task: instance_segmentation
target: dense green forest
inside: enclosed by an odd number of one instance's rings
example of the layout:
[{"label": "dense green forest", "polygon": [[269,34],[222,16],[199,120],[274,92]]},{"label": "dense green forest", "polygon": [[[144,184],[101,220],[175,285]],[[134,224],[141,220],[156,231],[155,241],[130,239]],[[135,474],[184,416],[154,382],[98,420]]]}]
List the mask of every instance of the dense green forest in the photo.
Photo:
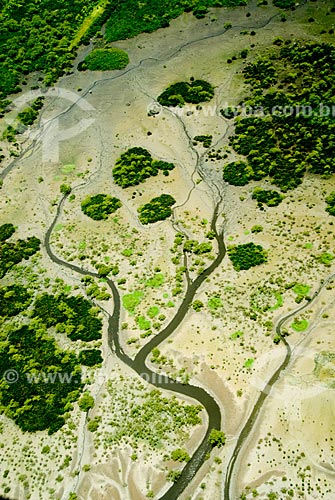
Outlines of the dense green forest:
[{"label": "dense green forest", "polygon": [[124,188],[131,186],[138,185],[146,179],[152,176],[156,176],[160,170],[167,176],[174,167],[174,164],[159,160],[154,160],[149,152],[145,149],[141,147],[133,147],[124,152],[117,161],[113,169],[113,176],[115,183]]},{"label": "dense green forest", "polygon": [[[65,413],[71,409],[71,403],[77,399],[82,387],[80,366],[74,353],[61,351],[53,339],[49,337],[42,323],[35,321],[28,325],[10,329],[6,340],[2,340],[0,344],[0,372],[6,374],[9,366],[12,374],[17,375],[17,380],[10,384],[5,375],[0,382],[0,410],[8,417],[13,419],[22,430],[31,432],[48,429],[50,433],[57,431],[64,423]],[[65,384],[62,377],[67,375],[71,378]],[[44,378],[49,376],[54,379],[48,383]]]},{"label": "dense green forest", "polygon": [[119,208],[123,205],[119,199],[106,194],[98,194],[93,196],[89,196],[84,199],[81,204],[81,208],[85,215],[95,220],[107,219],[110,214],[115,212]]},{"label": "dense green forest", "polygon": [[42,71],[45,75],[45,82],[49,84],[54,83],[63,72],[71,68],[75,48],[70,49],[70,45],[83,21],[97,4],[99,0],[76,0],[72,2],[65,2],[61,0],[27,0],[23,2],[2,1],[0,17],[0,78],[1,82],[0,99],[4,99],[8,94],[19,91],[24,79],[24,75],[34,71]]},{"label": "dense green forest", "polygon": [[159,196],[152,199],[149,203],[145,204],[138,208],[139,218],[142,224],[147,224],[166,219],[172,215],[172,211],[171,207],[177,202],[171,195],[163,194]]},{"label": "dense green forest", "polygon": [[189,82],[179,82],[171,85],[157,97],[157,101],[164,106],[182,106],[186,103],[190,103],[197,104],[211,100],[214,95],[214,89],[211,84],[203,80],[194,80],[192,77]]},{"label": "dense green forest", "polygon": [[102,321],[98,316],[98,312],[87,299],[79,295],[74,296],[58,295],[52,295],[44,293],[36,298],[33,311],[31,316],[41,319],[46,327],[55,326],[57,331],[64,333],[73,341],[78,340],[89,341],[96,340],[101,338]]},{"label": "dense green forest", "polygon": [[119,70],[124,68],[128,65],[129,61],[128,54],[124,51],[120,49],[114,48],[109,48],[105,49],[95,49],[87,55],[85,59],[78,65],[78,69],[82,71],[87,69],[93,71],[104,71]]},{"label": "dense green forest", "polygon": [[253,242],[245,244],[237,245],[231,245],[227,250],[230,260],[231,260],[235,270],[239,271],[242,270],[247,270],[252,267],[267,262],[267,254],[261,245],[255,245]]},{"label": "dense green forest", "polygon": [[199,18],[204,17],[210,7],[218,7],[244,5],[248,4],[246,0],[146,0],[140,3],[135,0],[127,0],[126,2],[118,1],[114,2],[114,9],[111,17],[106,26],[106,38],[108,42],[130,38],[135,36],[143,32],[153,32],[159,28],[163,28],[169,26],[169,21],[176,18],[184,12],[193,12],[195,16]]},{"label": "dense green forest", "polygon": [[16,264],[20,263],[22,260],[27,259],[34,254],[39,251],[40,247],[40,240],[33,236],[28,238],[25,240],[19,239],[15,241],[8,241],[0,242],[0,279],[4,277],[9,270]]},{"label": "dense green forest", "polygon": [[[327,177],[335,172],[335,143],[334,138],[335,118],[329,107],[333,102],[335,87],[334,71],[335,65],[335,47],[329,44],[309,42],[305,44],[277,39],[274,43],[273,53],[270,58],[260,58],[256,61],[248,64],[243,71],[245,80],[253,92],[247,99],[248,109],[263,110],[265,116],[236,117],[235,135],[229,140],[235,151],[247,157],[248,167],[240,168],[236,176],[241,185],[251,179],[258,180],[270,175],[271,181],[284,191],[292,189],[301,183],[305,172],[307,171]],[[230,165],[225,166],[224,179],[234,184],[234,176]]]}]

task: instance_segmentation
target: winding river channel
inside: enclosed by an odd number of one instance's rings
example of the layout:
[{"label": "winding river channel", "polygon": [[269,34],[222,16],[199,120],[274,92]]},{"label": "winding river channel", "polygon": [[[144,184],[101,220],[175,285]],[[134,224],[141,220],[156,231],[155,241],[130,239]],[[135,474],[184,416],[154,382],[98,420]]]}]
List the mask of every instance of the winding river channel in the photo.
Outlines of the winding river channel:
[{"label": "winding river channel", "polygon": [[[211,449],[208,439],[211,429],[221,429],[221,411],[215,399],[205,390],[197,386],[181,383],[153,371],[147,367],[146,361],[153,348],[157,347],[171,335],[178,327],[185,317],[196,292],[205,280],[221,263],[226,253],[223,236],[223,232],[218,232],[216,226],[219,203],[215,207],[210,229],[214,232],[218,247],[218,253],[216,259],[193,281],[188,283],[187,289],[183,300],[176,314],[167,326],[147,343],[136,355],[134,359],[130,358],[124,351],[120,343],[119,331],[121,300],[116,284],[108,277],[107,282],[112,292],[114,308],[112,315],[108,314],[108,343],[111,350],[120,360],[131,368],[139,375],[157,388],[164,389],[187,396],[200,403],[206,410],[208,417],[207,429],[202,441],[182,471],[180,478],[158,500],[176,500],[189,484],[204,462],[207,454]],[[237,438],[234,450],[229,460],[225,475],[224,492],[224,500],[235,500],[231,495],[231,487],[235,470],[235,465],[245,443],[252,431],[262,408],[274,385],[290,363],[292,356],[292,350],[290,345],[282,334],[282,327],[285,322],[309,306],[317,299],[320,292],[335,276],[333,273],[319,287],[310,300],[284,316],[278,321],[275,328],[286,348],[286,354],[280,365],[270,378],[261,392]],[[56,264],[65,267],[82,275],[88,275],[98,278],[98,273],[84,269],[61,259],[53,253],[50,243],[50,237],[60,215],[67,196],[65,195],[59,203],[55,217],[45,236],[44,246],[50,259]]]}]

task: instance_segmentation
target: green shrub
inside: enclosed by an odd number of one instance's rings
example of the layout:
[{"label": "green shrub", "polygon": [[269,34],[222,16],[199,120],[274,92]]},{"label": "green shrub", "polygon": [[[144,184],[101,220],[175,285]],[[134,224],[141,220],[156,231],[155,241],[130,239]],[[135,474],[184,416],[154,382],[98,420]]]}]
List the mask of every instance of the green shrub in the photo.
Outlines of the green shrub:
[{"label": "green shrub", "polygon": [[78,405],[81,410],[86,412],[92,408],[93,408],[94,404],[94,399],[87,390],[81,397],[78,402]]},{"label": "green shrub", "polygon": [[[298,186],[302,181],[305,172],[308,171],[328,177],[335,172],[334,144],[331,139],[333,134],[333,117],[324,113],[324,103],[330,102],[335,91],[334,74],[335,48],[332,44],[311,42],[303,43],[298,41],[274,47],[271,57],[262,57],[246,65],[243,71],[245,81],[249,86],[251,93],[247,98],[248,106],[254,109],[261,108],[264,116],[246,116],[235,120],[235,135],[230,137],[230,144],[238,154],[246,156],[250,172],[245,169],[241,182],[245,183],[250,179],[257,180],[269,176],[272,182],[285,192]],[[316,97],[315,88],[319,89]],[[283,0],[283,4],[291,5]],[[233,171],[231,175],[234,181]]]},{"label": "green shrub", "polygon": [[327,204],[326,211],[331,215],[335,216],[335,191],[334,191],[329,194],[329,195],[325,200]]},{"label": "green shrub", "polygon": [[199,300],[195,300],[192,304],[193,309],[197,312],[199,312],[204,306],[204,304]]},{"label": "green shrub", "polygon": [[208,148],[211,146],[212,140],[212,135],[198,135],[200,136],[196,136],[193,138],[193,142],[196,146],[198,142],[199,142],[203,144],[203,147]]},{"label": "green shrub", "polygon": [[169,21],[176,18],[181,15],[184,11],[188,12],[192,11],[197,18],[202,18],[208,11],[208,7],[218,7],[242,5],[246,5],[246,0],[163,0],[158,2],[157,0],[147,0],[139,5],[136,0],[128,0],[125,2],[113,3],[112,14],[106,25],[106,38],[108,42],[131,38],[143,32],[150,33],[160,28],[164,28],[169,26]]},{"label": "green shrub", "polygon": [[107,49],[94,49],[85,59],[78,67],[78,69],[83,70],[88,69],[92,71],[103,71],[120,70],[126,67],[129,63],[129,59],[128,54],[124,51],[120,49],[116,48],[109,48]]},{"label": "green shrub", "polygon": [[216,429],[212,429],[212,431],[211,431],[208,439],[209,443],[212,447],[216,447],[214,446],[220,447],[224,445],[225,443],[225,436],[224,432],[221,431]]},{"label": "green shrub", "polygon": [[277,7],[281,8],[282,9],[288,9],[294,7],[295,3],[295,0],[273,0],[273,4]]},{"label": "green shrub", "polygon": [[258,233],[263,231],[263,227],[259,225],[255,225],[251,228],[251,232],[254,233]]},{"label": "green shrub", "polygon": [[182,462],[188,462],[190,459],[190,457],[188,453],[184,450],[180,448],[173,450],[171,454],[171,459],[175,461]]},{"label": "green shrub", "polygon": [[[24,259],[27,259],[39,251],[40,247],[40,240],[33,236],[27,238],[27,240],[18,239],[17,241],[5,242],[0,242],[0,279],[4,277],[9,270],[14,266],[19,263]],[[10,231],[10,229],[8,233],[4,233],[8,235]]]}]

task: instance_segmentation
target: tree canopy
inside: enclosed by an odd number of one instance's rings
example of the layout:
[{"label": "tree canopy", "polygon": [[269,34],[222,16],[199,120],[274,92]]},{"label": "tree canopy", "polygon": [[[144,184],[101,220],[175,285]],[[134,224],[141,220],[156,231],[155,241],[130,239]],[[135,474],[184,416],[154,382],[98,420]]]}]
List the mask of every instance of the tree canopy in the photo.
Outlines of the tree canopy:
[{"label": "tree canopy", "polygon": [[170,86],[157,97],[157,101],[164,106],[182,106],[186,103],[190,103],[197,104],[211,100],[214,95],[214,89],[211,84],[203,80],[192,80],[189,82],[182,82],[176,83]]},{"label": "tree canopy", "polygon": [[93,196],[89,196],[84,199],[81,204],[81,208],[85,215],[95,220],[107,219],[110,214],[115,212],[119,208],[122,206],[121,201],[117,198],[107,194],[98,194]]},{"label": "tree canopy", "polygon": [[159,160],[154,160],[149,152],[145,149],[141,147],[133,147],[124,152],[117,161],[113,169],[113,176],[115,183],[124,188],[131,186],[137,185],[144,181],[151,176],[156,176],[160,170],[166,175],[174,168],[174,164]]},{"label": "tree canopy", "polygon": [[139,216],[140,221],[144,224],[152,223],[157,221],[164,220],[171,216],[172,212],[171,207],[177,202],[171,195],[163,194],[159,196],[152,199],[149,203],[145,204],[138,208]]},{"label": "tree canopy", "polygon": [[266,262],[267,260],[267,254],[261,245],[256,245],[251,242],[246,244],[236,245],[232,245],[228,248],[227,252],[230,259],[231,260],[235,270],[239,271],[242,270],[247,270],[250,268]]}]

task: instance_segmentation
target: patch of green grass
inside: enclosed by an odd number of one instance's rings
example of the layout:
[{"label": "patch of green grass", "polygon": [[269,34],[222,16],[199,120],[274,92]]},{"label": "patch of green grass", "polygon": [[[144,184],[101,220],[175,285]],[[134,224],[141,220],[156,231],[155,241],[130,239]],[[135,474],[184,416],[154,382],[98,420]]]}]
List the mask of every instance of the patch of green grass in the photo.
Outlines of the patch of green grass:
[{"label": "patch of green grass", "polygon": [[164,275],[161,273],[156,273],[154,276],[146,281],[145,284],[147,287],[156,288],[160,287],[164,282],[165,280]]},{"label": "patch of green grass", "polygon": [[325,265],[326,267],[330,267],[331,264],[334,258],[334,255],[330,254],[332,253],[325,252],[323,253],[317,257],[317,260],[321,263]]},{"label": "patch of green grass", "polygon": [[295,320],[291,325],[292,329],[296,331],[297,332],[301,332],[305,331],[308,327],[308,321],[304,319],[300,320]]},{"label": "patch of green grass", "polygon": [[136,320],[137,324],[141,330],[147,330],[151,328],[151,322],[148,320],[143,316],[139,316]]},{"label": "patch of green grass", "polygon": [[272,311],[277,309],[283,305],[283,296],[278,292],[274,292],[274,295],[277,300],[277,302],[274,306],[269,309],[272,310]]},{"label": "patch of green grass", "polygon": [[125,294],[122,298],[122,302],[123,306],[129,313],[134,314],[136,308],[140,303],[143,297],[143,292],[141,291],[134,291],[134,292],[127,294]]},{"label": "patch of green grass", "polygon": [[246,360],[244,364],[244,367],[247,368],[251,368],[255,360],[252,358],[250,358]]},{"label": "patch of green grass", "polygon": [[304,248],[308,249],[312,249],[313,248],[313,244],[309,242],[305,244],[304,247]]},{"label": "patch of green grass", "polygon": [[127,249],[129,248],[125,249],[120,253],[124,256],[129,257],[133,254],[133,250],[131,249]]},{"label": "patch of green grass", "polygon": [[148,317],[152,319],[153,318],[158,315],[159,311],[159,307],[157,306],[153,306],[149,308],[147,312]]},{"label": "patch of green grass", "polygon": [[216,310],[221,307],[223,306],[223,304],[221,298],[217,296],[214,296],[210,298],[207,303],[208,307],[212,310]]},{"label": "patch of green grass", "polygon": [[310,290],[310,286],[301,284],[296,284],[293,288],[294,293],[304,296],[308,295],[308,294]]},{"label": "patch of green grass", "polygon": [[60,168],[60,171],[64,174],[69,174],[73,172],[75,170],[76,166],[73,164],[66,164]]},{"label": "patch of green grass", "polygon": [[235,332],[230,335],[230,339],[233,340],[235,340],[243,336],[244,334],[245,333],[241,331],[237,331]]},{"label": "patch of green grass", "polygon": [[57,224],[54,228],[54,231],[58,231],[62,230],[64,226],[62,225],[64,224],[59,224],[61,223]]}]

